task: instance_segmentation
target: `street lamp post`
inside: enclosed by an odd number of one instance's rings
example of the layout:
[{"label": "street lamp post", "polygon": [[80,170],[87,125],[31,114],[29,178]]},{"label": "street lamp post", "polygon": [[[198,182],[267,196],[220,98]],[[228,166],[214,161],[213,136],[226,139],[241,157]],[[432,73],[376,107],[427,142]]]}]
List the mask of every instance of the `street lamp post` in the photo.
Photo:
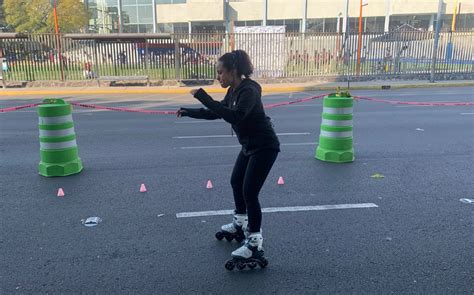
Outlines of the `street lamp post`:
[{"label": "street lamp post", "polygon": [[368,1],[360,0],[359,17],[358,39],[357,56],[356,72],[357,76],[359,76],[361,71],[361,56],[362,38],[362,20],[363,6],[367,4],[365,3]]},{"label": "street lamp post", "polygon": [[438,6],[438,10],[436,22],[436,26],[432,54],[431,71],[430,78],[430,82],[433,83],[435,82],[435,69],[437,58],[438,51],[439,37],[441,27],[442,17],[443,0],[439,0]]}]

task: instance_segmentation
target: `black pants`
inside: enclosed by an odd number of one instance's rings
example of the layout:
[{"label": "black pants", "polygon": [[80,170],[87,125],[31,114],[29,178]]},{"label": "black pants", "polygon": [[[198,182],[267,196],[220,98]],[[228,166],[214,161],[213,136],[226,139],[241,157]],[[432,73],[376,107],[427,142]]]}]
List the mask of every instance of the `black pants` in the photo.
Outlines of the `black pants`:
[{"label": "black pants", "polygon": [[278,155],[278,151],[269,149],[267,150],[263,150],[249,156],[244,155],[241,151],[238,156],[233,171],[231,179],[231,183],[233,190],[235,205],[237,214],[248,214],[248,228],[250,232],[260,232],[262,217],[261,209],[258,198],[259,193]]}]

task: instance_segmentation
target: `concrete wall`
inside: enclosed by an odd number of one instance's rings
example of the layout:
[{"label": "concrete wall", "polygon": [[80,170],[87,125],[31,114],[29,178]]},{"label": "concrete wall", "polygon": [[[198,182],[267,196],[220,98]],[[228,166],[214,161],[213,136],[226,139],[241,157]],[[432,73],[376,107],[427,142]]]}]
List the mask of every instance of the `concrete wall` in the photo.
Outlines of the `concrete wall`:
[{"label": "concrete wall", "polygon": [[287,1],[283,0],[268,0],[268,19],[274,19],[278,20],[281,19],[301,19],[303,15],[303,10],[302,1],[300,0]]},{"label": "concrete wall", "polygon": [[187,4],[167,4],[157,5],[157,19],[158,23],[178,23],[198,21],[224,21],[224,5],[222,0],[188,0]]},{"label": "concrete wall", "polygon": [[[169,4],[157,5],[157,13],[158,23],[178,23],[198,21],[224,21],[224,0],[188,0],[187,4]],[[438,0],[369,0],[369,5],[364,7],[363,12],[364,17],[385,16],[389,7],[392,15],[404,15],[437,14]],[[301,19],[303,15],[303,11],[302,0],[268,0],[268,20]],[[346,0],[308,0],[308,8],[307,15],[308,19],[323,18],[336,18],[339,13],[344,14],[346,9]],[[230,2],[230,14],[232,19],[236,21],[262,20],[263,16],[263,0],[245,0],[247,1]],[[461,0],[461,14],[474,13],[474,0]],[[349,15],[352,17],[358,17],[359,13],[359,0],[349,0]],[[445,4],[445,14],[452,14],[455,6],[456,0],[444,0]]]},{"label": "concrete wall", "polygon": [[231,12],[231,18],[235,20],[242,21],[249,21],[262,20],[263,16],[263,7],[264,5],[262,0],[250,0],[243,2],[230,2]]}]

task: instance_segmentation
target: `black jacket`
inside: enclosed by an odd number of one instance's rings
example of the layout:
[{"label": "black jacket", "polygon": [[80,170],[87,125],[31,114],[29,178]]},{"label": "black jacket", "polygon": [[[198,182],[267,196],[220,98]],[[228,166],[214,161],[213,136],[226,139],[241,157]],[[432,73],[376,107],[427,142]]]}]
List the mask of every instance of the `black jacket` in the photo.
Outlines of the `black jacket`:
[{"label": "black jacket", "polygon": [[188,116],[194,118],[212,120],[221,118],[230,123],[237,136],[239,141],[242,146],[242,151],[245,155],[249,155],[265,149],[271,149],[280,151],[280,144],[277,136],[273,128],[269,117],[265,114],[261,98],[261,88],[259,84],[252,80],[248,79],[244,79],[236,89],[229,88],[224,99],[220,102],[214,100],[201,88],[194,96],[207,108],[193,109],[184,108]]}]

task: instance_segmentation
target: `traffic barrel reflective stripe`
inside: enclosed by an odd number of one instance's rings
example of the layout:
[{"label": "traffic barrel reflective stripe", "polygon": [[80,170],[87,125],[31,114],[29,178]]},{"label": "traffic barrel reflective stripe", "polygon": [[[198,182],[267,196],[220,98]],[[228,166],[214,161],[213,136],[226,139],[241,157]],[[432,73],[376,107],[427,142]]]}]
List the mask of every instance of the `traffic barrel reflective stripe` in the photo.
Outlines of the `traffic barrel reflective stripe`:
[{"label": "traffic barrel reflective stripe", "polygon": [[327,131],[321,130],[320,135],[321,136],[332,138],[333,138],[352,137],[353,135],[352,131],[344,132],[337,132]]},{"label": "traffic barrel reflective stripe", "polygon": [[353,110],[353,108],[351,107],[346,108],[328,107],[323,106],[323,113],[328,114],[352,114]]},{"label": "traffic barrel reflective stripe", "polygon": [[323,117],[322,121],[322,125],[331,126],[352,126],[353,122],[352,120],[336,120],[324,119]]},{"label": "traffic barrel reflective stripe", "polygon": [[75,134],[74,128],[73,127],[65,129],[53,130],[41,129],[41,126],[39,131],[40,133],[40,137],[62,137]]},{"label": "traffic barrel reflective stripe", "polygon": [[53,117],[39,117],[39,124],[42,125],[46,125],[61,124],[71,122],[73,122],[72,114],[69,115]]}]

